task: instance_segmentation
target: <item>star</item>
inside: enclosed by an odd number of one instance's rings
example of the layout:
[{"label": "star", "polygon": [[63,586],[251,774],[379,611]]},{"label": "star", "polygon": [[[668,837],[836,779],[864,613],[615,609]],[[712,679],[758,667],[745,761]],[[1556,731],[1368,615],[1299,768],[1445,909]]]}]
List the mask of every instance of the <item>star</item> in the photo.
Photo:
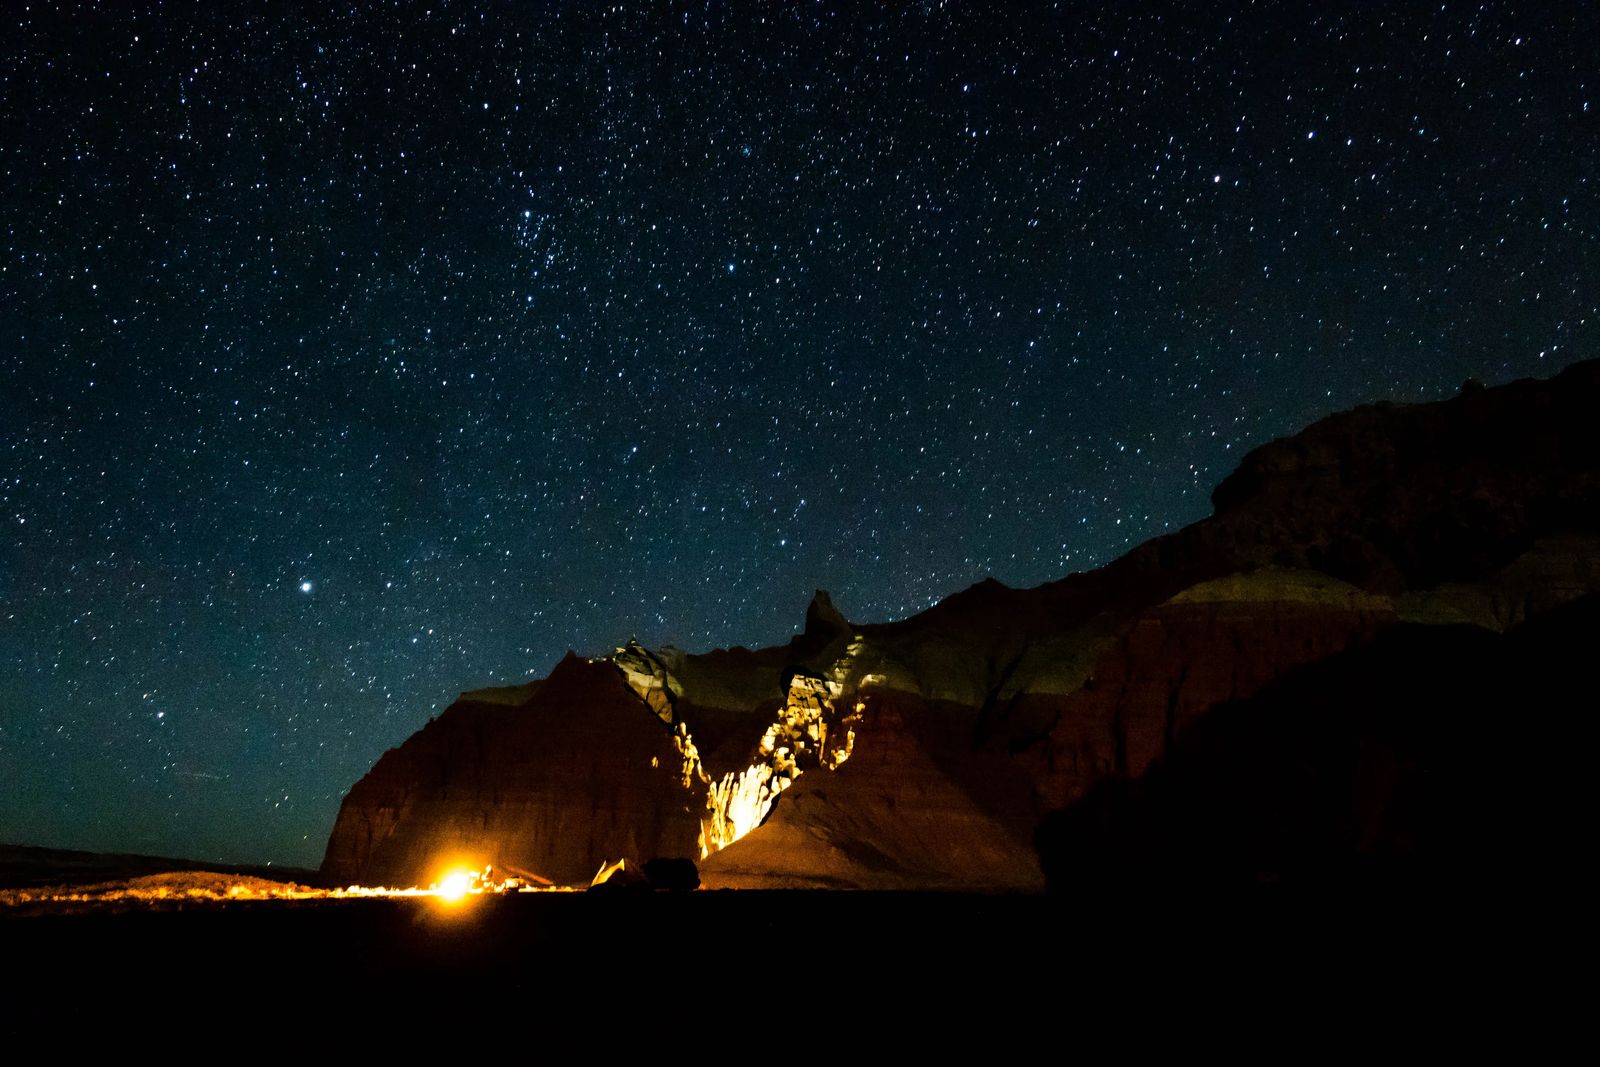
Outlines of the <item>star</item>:
[{"label": "star", "polygon": [[[1600,166],[1579,4],[1551,5],[1546,29],[1521,37],[1475,5],[1391,5],[1384,18],[1325,21],[1316,4],[1278,6],[1245,20],[1209,10],[1205,34],[1135,2],[1115,4],[1118,40],[1038,32],[1009,5],[994,5],[979,47],[952,5],[860,5],[846,34],[808,5],[790,18],[831,45],[800,56],[747,4],[712,20],[733,63],[705,63],[663,14],[617,36],[608,5],[576,5],[558,21],[483,13],[470,35],[432,4],[356,21],[334,8],[197,39],[178,13],[145,4],[136,47],[75,50],[70,6],[31,4],[0,35],[0,67],[46,89],[6,101],[27,137],[6,138],[6,170],[37,177],[0,196],[0,567],[5,645],[38,698],[5,707],[4,740],[46,776],[0,776],[5,836],[187,854],[196,816],[139,790],[164,762],[218,759],[241,796],[318,796],[283,820],[218,814],[233,859],[317,864],[341,796],[381,753],[437,713],[440,692],[545,675],[569,647],[603,649],[626,637],[705,648],[786,642],[813,588],[825,586],[863,623],[901,618],[990,575],[1023,588],[1108,562],[1137,542],[1210,513],[1209,492],[1246,450],[1357,402],[1451,397],[1463,380],[1548,376],[1600,343],[1600,303],[1592,292],[1600,203],[1580,181]],[[181,728],[157,746],[127,744],[127,698],[147,691]],[[190,521],[158,521],[143,503],[182,491]],[[568,62],[571,46],[607,39],[603,68]],[[84,655],[61,656],[63,634],[82,634]],[[302,566],[339,575],[327,595]]]}]

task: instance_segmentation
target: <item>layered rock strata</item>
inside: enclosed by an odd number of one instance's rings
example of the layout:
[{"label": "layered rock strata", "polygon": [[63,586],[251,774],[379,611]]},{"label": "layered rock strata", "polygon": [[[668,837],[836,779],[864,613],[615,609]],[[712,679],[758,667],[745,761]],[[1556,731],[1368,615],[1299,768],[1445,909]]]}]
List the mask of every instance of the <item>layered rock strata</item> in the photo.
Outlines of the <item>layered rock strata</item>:
[{"label": "layered rock strata", "polygon": [[[1444,403],[1361,407],[1256,450],[1216,489],[1214,516],[1144,545],[1105,567],[1025,591],[987,580],[899,623],[854,625],[820,592],[806,611],[804,630],[784,646],[691,654],[630,644],[589,662],[569,655],[542,684],[468,694],[375,767],[348,795],[330,841],[323,873],[333,881],[424,882],[443,855],[458,853],[559,881],[587,881],[605,860],[696,857],[708,885],[1019,889],[1043,884],[1031,841],[1043,815],[1164,772],[1219,709],[1251,702],[1294,673],[1355,655],[1388,632],[1468,627],[1491,634],[1529,623],[1600,588],[1600,364],[1587,362],[1550,380],[1469,391]],[[1054,848],[1050,861],[1058,871],[1071,849]]]}]

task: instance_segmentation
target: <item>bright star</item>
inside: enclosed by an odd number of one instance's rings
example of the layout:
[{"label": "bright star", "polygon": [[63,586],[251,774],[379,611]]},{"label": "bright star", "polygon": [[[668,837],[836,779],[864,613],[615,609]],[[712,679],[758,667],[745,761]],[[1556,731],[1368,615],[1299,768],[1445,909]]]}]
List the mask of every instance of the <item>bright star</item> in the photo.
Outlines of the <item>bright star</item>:
[{"label": "bright star", "polygon": [[309,594],[313,589],[313,582],[309,581],[302,581],[299,586],[299,590],[303,593]]}]

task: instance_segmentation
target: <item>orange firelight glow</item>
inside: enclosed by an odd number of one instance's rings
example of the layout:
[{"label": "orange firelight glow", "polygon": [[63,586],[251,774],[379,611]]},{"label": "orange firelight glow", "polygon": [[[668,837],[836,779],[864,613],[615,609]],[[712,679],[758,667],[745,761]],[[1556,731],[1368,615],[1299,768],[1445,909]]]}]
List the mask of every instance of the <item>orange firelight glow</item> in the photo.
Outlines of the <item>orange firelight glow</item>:
[{"label": "orange firelight glow", "polygon": [[447,903],[459,903],[476,890],[479,876],[477,872],[458,868],[446,874],[437,884],[434,891],[438,897]]},{"label": "orange firelight glow", "polygon": [[138,903],[160,906],[167,904],[193,905],[203,902],[223,903],[251,900],[304,901],[338,899],[426,899],[454,911],[470,898],[526,893],[579,891],[587,886],[558,886],[530,871],[497,880],[491,866],[479,869],[453,862],[426,888],[351,885],[332,889],[205,871],[178,871],[98,883],[0,889],[0,918],[8,908],[57,903],[116,905]]}]

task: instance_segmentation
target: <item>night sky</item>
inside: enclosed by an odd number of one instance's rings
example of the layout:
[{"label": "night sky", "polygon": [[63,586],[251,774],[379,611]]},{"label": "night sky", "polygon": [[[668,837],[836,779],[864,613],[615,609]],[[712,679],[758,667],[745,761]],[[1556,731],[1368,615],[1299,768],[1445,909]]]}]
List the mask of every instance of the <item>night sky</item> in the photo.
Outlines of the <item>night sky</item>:
[{"label": "night sky", "polygon": [[542,676],[568,647],[596,655],[631,637],[693,649],[786,640],[819,585],[856,621],[899,619],[987,575],[1028,586],[1106,562],[1137,542],[1206,515],[1210,491],[1247,449],[1359,401],[1440,399],[1463,383],[1548,375],[1596,352],[1600,303],[1600,28],[1591,4],[1061,4],[1040,6],[821,4],[434,3],[325,8],[327,4],[7,4],[0,27],[0,841],[315,865],[344,790],[463,689]]}]

